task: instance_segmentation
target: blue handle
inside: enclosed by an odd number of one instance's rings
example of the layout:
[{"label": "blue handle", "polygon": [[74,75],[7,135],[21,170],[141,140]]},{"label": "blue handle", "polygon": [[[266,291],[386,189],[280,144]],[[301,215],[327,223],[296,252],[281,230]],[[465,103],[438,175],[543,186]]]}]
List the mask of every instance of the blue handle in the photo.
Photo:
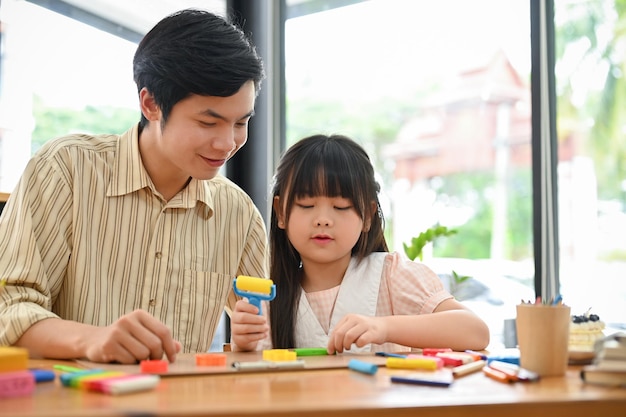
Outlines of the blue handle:
[{"label": "blue handle", "polygon": [[257,307],[259,311],[258,310],[258,315],[262,315],[261,303],[261,299],[257,297],[248,295],[245,297],[247,298],[249,303]]}]

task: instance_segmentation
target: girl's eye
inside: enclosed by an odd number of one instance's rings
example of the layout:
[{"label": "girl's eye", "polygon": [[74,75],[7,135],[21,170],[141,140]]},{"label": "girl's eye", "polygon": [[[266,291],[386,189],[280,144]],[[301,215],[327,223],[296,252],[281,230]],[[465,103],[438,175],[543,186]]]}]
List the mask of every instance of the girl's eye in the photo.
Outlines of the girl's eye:
[{"label": "girl's eye", "polygon": [[304,209],[308,208],[312,208],[313,206],[314,205],[300,203],[296,203],[297,206]]},{"label": "girl's eye", "polygon": [[340,207],[336,206],[335,208],[338,210],[345,211],[345,210],[349,210],[353,207],[352,206],[348,206]]}]

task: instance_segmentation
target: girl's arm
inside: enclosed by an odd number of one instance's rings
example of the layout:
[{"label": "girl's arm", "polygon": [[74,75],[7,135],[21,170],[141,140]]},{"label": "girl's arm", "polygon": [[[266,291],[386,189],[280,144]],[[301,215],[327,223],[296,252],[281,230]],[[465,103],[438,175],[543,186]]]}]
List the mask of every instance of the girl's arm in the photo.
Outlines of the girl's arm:
[{"label": "girl's arm", "polygon": [[443,347],[455,350],[482,350],[489,344],[489,330],[487,325],[475,314],[455,299],[445,290],[439,277],[426,265],[403,258],[397,253],[390,253],[386,257],[377,309],[381,315],[377,317],[366,317],[353,314],[345,316],[338,322],[329,338],[328,352],[341,352],[355,343],[360,347],[370,343],[380,344],[387,343],[394,343],[416,348],[433,347]]},{"label": "girl's arm", "polygon": [[388,283],[389,304],[393,307],[380,316],[394,315],[383,320],[388,333],[387,341],[413,347],[445,347],[457,350],[483,350],[489,343],[489,329],[482,319],[453,297],[444,289],[442,281],[436,273],[423,263],[410,261],[402,257],[397,253],[388,254],[383,280]]},{"label": "girl's arm", "polygon": [[489,343],[490,337],[488,326],[478,316],[454,299],[447,299],[440,303],[431,314],[411,315],[401,315],[380,317],[386,332],[385,342],[395,343],[412,347],[446,347],[457,351],[470,350],[484,350]]},{"label": "girl's arm", "polygon": [[447,299],[440,303],[433,313],[414,315],[398,315],[375,317],[369,317],[353,314],[344,316],[338,323],[329,338],[328,351],[332,353],[349,349],[354,342],[359,348],[371,343],[377,344],[393,343],[416,348],[433,347],[450,348],[455,351],[472,350],[482,350],[486,348],[489,342],[489,330],[486,324],[477,316],[454,299]]}]

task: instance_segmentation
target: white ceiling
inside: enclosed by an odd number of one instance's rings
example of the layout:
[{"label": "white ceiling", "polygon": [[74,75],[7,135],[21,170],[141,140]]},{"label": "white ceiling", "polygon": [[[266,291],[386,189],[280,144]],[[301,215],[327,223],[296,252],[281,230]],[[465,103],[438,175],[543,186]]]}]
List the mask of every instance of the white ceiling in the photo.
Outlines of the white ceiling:
[{"label": "white ceiling", "polygon": [[[226,15],[227,0],[25,0],[56,11],[87,23],[90,19],[86,19],[78,13],[68,12],[66,7],[73,7],[98,17],[107,22],[104,26],[108,26],[108,30],[121,36],[120,31],[127,30],[132,32],[129,39],[135,41],[140,38],[164,17],[176,11],[190,7],[208,10],[220,15]],[[361,2],[365,0],[286,0],[287,18],[308,14]],[[252,1],[272,1],[276,0],[247,0]],[[110,24],[118,26],[111,29]],[[98,26],[97,22],[94,26]]]},{"label": "white ceiling", "polygon": [[63,0],[64,2],[104,18],[141,34],[145,33],[160,20],[167,15],[178,10],[190,7],[201,8],[223,15],[226,7],[226,0]]}]

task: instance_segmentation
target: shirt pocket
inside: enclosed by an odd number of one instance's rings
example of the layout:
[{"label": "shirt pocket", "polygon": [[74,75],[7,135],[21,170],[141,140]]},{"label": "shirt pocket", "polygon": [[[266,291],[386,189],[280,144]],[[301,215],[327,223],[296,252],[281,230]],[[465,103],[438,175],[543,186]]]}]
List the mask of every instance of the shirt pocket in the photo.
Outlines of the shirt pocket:
[{"label": "shirt pocket", "polygon": [[200,271],[187,269],[184,273],[182,282],[174,290],[174,309],[172,330],[175,338],[183,343],[183,350],[189,352],[207,351],[210,346],[213,336],[223,312],[228,293],[232,286],[232,276],[221,273]]}]

